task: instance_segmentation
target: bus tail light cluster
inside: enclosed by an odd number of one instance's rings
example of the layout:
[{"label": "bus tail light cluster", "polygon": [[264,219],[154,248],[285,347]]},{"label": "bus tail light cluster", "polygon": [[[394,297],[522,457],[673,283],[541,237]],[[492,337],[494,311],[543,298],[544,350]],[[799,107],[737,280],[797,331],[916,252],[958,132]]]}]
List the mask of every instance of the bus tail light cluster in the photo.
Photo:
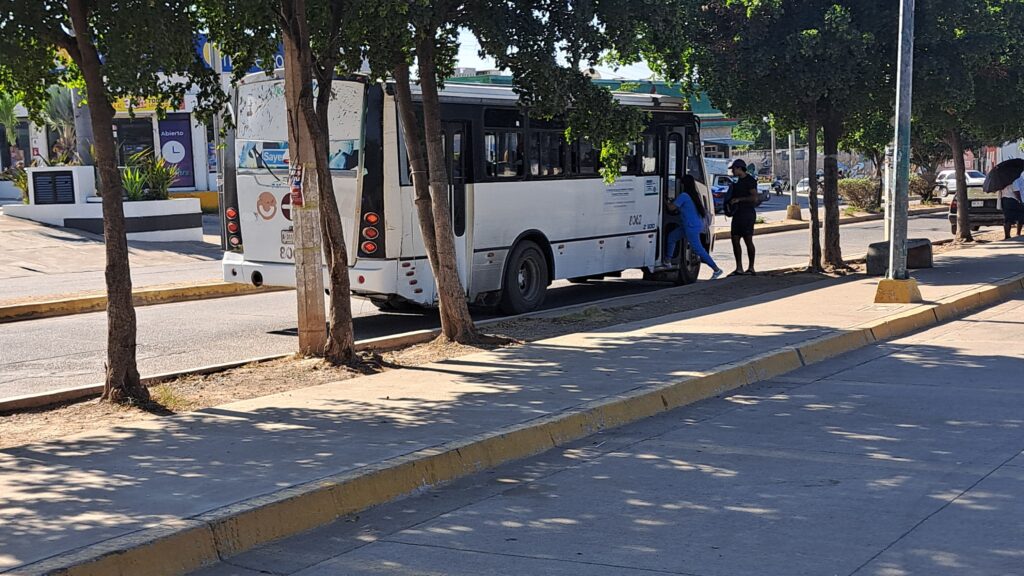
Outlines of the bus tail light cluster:
[{"label": "bus tail light cluster", "polygon": [[237,209],[234,207],[228,207],[225,211],[225,218],[227,234],[227,242],[230,248],[237,248],[241,246],[240,225],[238,219],[239,214]]},{"label": "bus tail light cluster", "polygon": [[369,257],[373,256],[380,250],[382,219],[378,213],[374,212],[368,212],[363,215],[362,222],[360,250],[360,256]]}]

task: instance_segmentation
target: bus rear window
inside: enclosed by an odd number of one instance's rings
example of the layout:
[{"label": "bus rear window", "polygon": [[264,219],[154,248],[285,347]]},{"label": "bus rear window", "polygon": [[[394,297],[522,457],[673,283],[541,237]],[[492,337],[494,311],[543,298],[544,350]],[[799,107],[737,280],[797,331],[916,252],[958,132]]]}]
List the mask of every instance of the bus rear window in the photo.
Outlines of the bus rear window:
[{"label": "bus rear window", "polygon": [[487,176],[491,178],[518,178],[523,176],[523,141],[521,132],[507,131],[487,131],[484,136],[485,153]]}]

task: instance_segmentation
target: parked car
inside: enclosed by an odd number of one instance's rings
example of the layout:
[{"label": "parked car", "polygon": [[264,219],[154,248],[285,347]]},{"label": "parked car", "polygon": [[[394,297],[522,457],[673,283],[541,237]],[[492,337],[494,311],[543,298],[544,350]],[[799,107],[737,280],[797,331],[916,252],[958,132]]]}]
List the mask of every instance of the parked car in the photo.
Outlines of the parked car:
[{"label": "parked car", "polygon": [[712,177],[711,191],[716,214],[724,212],[724,198],[730,186],[733,182],[732,177],[724,174],[719,174]]},{"label": "parked car", "polygon": [[[1004,222],[1003,214],[1000,204],[1000,192],[984,192],[982,185],[968,186],[968,204],[967,208],[969,212],[972,231],[977,231],[983,226],[995,226],[1002,227]],[[957,215],[960,208],[955,198],[949,204],[948,218],[953,235],[957,234]]]},{"label": "parked car", "polygon": [[796,190],[798,195],[807,195],[810,191],[809,178],[803,178],[797,183]]},{"label": "parked car", "polygon": [[[936,181],[936,185],[939,195],[944,198],[955,194],[957,190],[956,175],[955,170],[944,170],[938,174]],[[966,173],[968,188],[983,185],[986,177],[984,173],[974,170],[968,170]]]},{"label": "parked car", "polygon": [[765,181],[758,181],[758,188],[759,202],[761,203],[766,202],[770,200],[772,195],[772,183],[767,180]]}]

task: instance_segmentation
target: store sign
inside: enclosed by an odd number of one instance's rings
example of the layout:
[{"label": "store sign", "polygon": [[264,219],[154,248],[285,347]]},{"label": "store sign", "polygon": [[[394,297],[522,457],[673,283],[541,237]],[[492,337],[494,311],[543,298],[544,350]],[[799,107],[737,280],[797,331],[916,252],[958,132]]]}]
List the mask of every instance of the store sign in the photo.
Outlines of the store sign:
[{"label": "store sign", "polygon": [[[116,113],[128,113],[129,111],[140,112],[155,112],[161,107],[165,110],[174,110],[169,101],[150,98],[141,98],[128,97],[115,100],[111,103]],[[184,102],[176,109],[185,110],[185,103]]]},{"label": "store sign", "polygon": [[[215,44],[204,34],[197,34],[195,43],[197,52],[202,58],[205,65],[213,70],[217,70],[217,57],[220,56],[220,70],[224,73],[229,73],[233,71],[231,56],[221,55],[217,49]],[[279,45],[278,49],[275,53],[273,59],[273,65],[265,68],[272,70],[284,67],[284,58],[283,45]],[[264,71],[265,67],[259,62],[248,71],[248,73],[254,73]]]},{"label": "store sign", "polygon": [[190,114],[170,114],[158,124],[159,130],[161,157],[169,164],[176,166],[178,170],[178,175],[173,186],[187,188],[195,187],[195,177],[192,144]]}]

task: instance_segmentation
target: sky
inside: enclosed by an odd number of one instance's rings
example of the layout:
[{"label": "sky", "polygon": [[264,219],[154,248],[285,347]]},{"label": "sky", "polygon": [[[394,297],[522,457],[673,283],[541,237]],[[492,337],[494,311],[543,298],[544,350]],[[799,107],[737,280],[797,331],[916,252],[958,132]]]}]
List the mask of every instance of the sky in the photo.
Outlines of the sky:
[{"label": "sky", "polygon": [[[479,70],[486,69],[491,69],[496,66],[492,58],[482,59],[478,54],[480,46],[474,36],[466,30],[462,30],[459,37],[460,47],[458,58],[458,66],[475,68]],[[622,67],[616,70],[609,67],[600,66],[596,68],[604,78],[622,78],[632,80],[640,80],[649,78],[653,73],[644,63]]]}]

